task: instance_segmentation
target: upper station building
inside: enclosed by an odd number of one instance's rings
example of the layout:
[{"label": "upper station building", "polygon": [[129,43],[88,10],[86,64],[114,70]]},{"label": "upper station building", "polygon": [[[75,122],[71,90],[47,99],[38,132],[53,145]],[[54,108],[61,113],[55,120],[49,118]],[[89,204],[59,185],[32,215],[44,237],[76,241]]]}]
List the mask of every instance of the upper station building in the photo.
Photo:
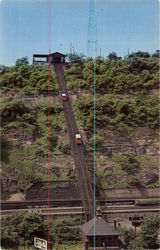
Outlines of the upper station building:
[{"label": "upper station building", "polygon": [[48,55],[46,54],[33,54],[33,64],[36,65],[44,65],[50,63],[50,64],[59,63],[65,63],[65,59],[66,55],[63,54],[58,52],[54,52],[56,53],[52,53]]}]

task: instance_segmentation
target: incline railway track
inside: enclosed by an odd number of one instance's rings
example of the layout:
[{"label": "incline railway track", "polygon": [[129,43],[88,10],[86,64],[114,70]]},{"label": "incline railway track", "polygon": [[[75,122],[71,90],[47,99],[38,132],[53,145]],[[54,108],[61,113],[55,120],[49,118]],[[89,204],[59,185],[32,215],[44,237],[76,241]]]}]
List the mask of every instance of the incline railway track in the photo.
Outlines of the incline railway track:
[{"label": "incline railway track", "polygon": [[84,152],[83,144],[79,145],[78,146],[75,140],[75,134],[78,134],[78,130],[73,112],[72,107],[66,85],[64,77],[63,69],[61,64],[55,64],[54,67],[52,65],[50,69],[55,70],[59,86],[59,89],[61,93],[65,93],[67,97],[67,101],[66,102],[62,102],[64,113],[65,118],[68,131],[70,138],[71,148],[76,170],[78,175],[78,179],[80,187],[83,206],[85,211],[86,217],[87,219],[95,217],[94,216],[94,200],[93,189],[92,185],[88,171],[85,159]]}]

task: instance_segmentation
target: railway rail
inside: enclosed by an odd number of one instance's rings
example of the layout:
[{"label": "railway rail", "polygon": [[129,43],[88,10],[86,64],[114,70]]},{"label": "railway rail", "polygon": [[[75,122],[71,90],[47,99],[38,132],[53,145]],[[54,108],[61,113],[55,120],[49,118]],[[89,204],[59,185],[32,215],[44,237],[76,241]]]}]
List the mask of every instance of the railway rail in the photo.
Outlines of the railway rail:
[{"label": "railway rail", "polygon": [[[14,209],[22,209],[35,208],[39,208],[48,207],[48,200],[34,200],[16,201],[6,201],[2,200],[1,203],[1,210],[6,210],[13,209],[14,206]],[[76,199],[70,199],[72,200],[64,199],[60,199],[56,200],[50,200],[50,207],[59,207],[63,206],[64,207],[68,207],[81,206],[82,204],[82,200]]]},{"label": "railway rail", "polygon": [[[151,204],[146,202],[147,203],[140,203],[145,200],[146,201],[147,199],[110,199],[104,200],[96,199],[96,205],[102,207],[119,207],[128,206],[145,207],[153,207],[153,205],[155,205],[159,206],[160,202],[156,204],[155,203]],[[17,209],[43,208],[48,207],[48,200],[35,200],[15,201],[8,201],[2,200],[0,201],[1,205],[1,210],[12,210],[13,208],[19,210]],[[82,200],[80,199],[52,199],[54,200],[50,200],[50,208],[67,207],[81,207],[82,205]],[[149,198],[148,198],[149,201],[151,199]]]},{"label": "railway rail", "polygon": [[[55,216],[73,216],[75,215],[80,216],[84,216],[84,211],[82,206],[74,207],[65,207],[49,208],[49,212],[47,205],[44,209],[44,207],[40,207],[23,209],[14,209],[4,210],[0,210],[0,214],[2,217],[5,216],[15,216],[13,215],[19,213],[21,214],[35,212],[42,216],[47,215],[49,214]],[[160,211],[160,207],[157,205],[153,205],[149,207],[139,207],[136,205],[122,205],[120,206],[107,206],[102,208],[102,214],[105,215],[110,214],[129,213],[137,213],[154,212],[159,213]]]},{"label": "railway rail", "polygon": [[69,133],[71,145],[72,152],[74,160],[75,166],[78,176],[81,193],[82,201],[87,219],[95,217],[94,216],[94,200],[93,189],[89,175],[87,167],[85,160],[83,145],[83,142],[81,145],[77,145],[75,141],[75,134],[78,134],[78,130],[73,112],[72,107],[66,85],[64,77],[63,69],[61,64],[55,64],[55,67],[51,66],[51,70],[55,70],[57,78],[59,84],[59,88],[61,93],[65,93],[67,98],[67,101],[62,103],[67,127]]}]

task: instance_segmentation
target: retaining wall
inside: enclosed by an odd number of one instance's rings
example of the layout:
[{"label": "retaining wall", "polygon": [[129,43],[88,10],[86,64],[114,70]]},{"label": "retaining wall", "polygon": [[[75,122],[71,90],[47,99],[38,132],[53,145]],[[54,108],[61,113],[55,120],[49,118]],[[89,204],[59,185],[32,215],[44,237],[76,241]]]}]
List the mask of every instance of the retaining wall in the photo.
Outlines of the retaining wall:
[{"label": "retaining wall", "polygon": [[160,193],[159,188],[147,188],[149,189],[143,188],[132,188],[128,189],[111,189],[103,191],[100,191],[100,195],[101,199],[107,199],[111,198],[116,199],[116,198],[127,199],[133,199],[138,198],[136,199],[151,198],[158,198],[160,197]]},{"label": "retaining wall", "polygon": [[[49,190],[50,199],[81,199],[80,195],[80,191],[79,186],[77,182],[69,182],[61,181],[59,182],[50,182],[50,186]],[[48,182],[43,182],[45,183],[38,183],[29,188],[26,192],[26,200],[32,200],[34,199],[39,200],[48,199]],[[54,185],[55,187],[52,186]]]}]

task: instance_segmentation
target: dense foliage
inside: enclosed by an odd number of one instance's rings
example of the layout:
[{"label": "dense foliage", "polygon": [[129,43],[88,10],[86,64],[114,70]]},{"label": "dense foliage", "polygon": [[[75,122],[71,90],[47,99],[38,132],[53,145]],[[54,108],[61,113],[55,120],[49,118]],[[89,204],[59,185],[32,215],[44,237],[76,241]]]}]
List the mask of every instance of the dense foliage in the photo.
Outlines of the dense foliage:
[{"label": "dense foliage", "polygon": [[83,61],[79,62],[73,63],[70,69],[66,70],[65,74],[68,86],[70,89],[74,90],[78,88],[89,90],[93,93],[94,87],[94,80],[96,80],[96,92],[104,94],[105,93],[114,93],[118,94],[123,93],[134,93],[138,91],[145,93],[149,90],[154,88],[158,88],[159,84],[159,64],[158,59],[153,57],[151,58],[131,56],[122,60],[120,59],[116,60],[112,59],[97,59],[95,67],[93,60],[84,62]]},{"label": "dense foliage", "polygon": [[[48,223],[42,220],[42,219],[38,214],[34,213],[30,213],[28,214],[15,214],[13,218],[9,217],[3,218],[1,224],[2,222],[1,241],[2,247],[8,248],[14,246],[16,249],[21,246],[26,247],[33,246],[34,236],[44,239],[48,240]],[[77,244],[78,241],[81,241],[80,230],[78,226],[82,223],[82,219],[59,219],[54,221],[50,220],[49,231],[50,242],[52,247],[62,243],[69,244]]]},{"label": "dense foliage", "polygon": [[93,130],[94,120],[94,114],[96,117],[96,124],[97,128],[107,128],[119,130],[119,131],[124,130],[131,128],[141,127],[145,126],[154,129],[158,128],[159,120],[159,102],[158,98],[150,96],[143,95],[139,95],[134,98],[134,100],[130,100],[129,98],[123,98],[120,96],[111,94],[113,95],[106,95],[97,98],[96,103],[96,108],[94,108],[94,101],[92,97],[78,99],[74,104],[74,108],[76,117],[80,125],[81,125],[87,130]]},{"label": "dense foliage", "polygon": [[30,214],[15,214],[14,217],[9,217],[3,218],[1,222],[2,224],[1,241],[2,247],[12,247],[14,244],[14,248],[16,248],[19,246],[29,245],[33,245],[34,240],[34,236],[42,238],[46,238],[47,234],[47,223],[44,223],[40,216],[38,214],[32,213],[28,213]]},{"label": "dense foliage", "polygon": [[31,127],[32,127],[33,130],[36,129],[36,114],[34,109],[29,107],[25,105],[23,101],[14,99],[12,98],[6,98],[4,99],[3,99],[0,105],[1,123],[2,127],[6,129],[17,128],[25,129]]},{"label": "dense foliage", "polygon": [[48,85],[49,87],[51,92],[52,92],[56,93],[58,89],[58,86],[55,74],[53,71],[48,71],[46,67],[42,66],[35,66],[18,63],[18,65],[9,68],[3,69],[0,74],[0,79],[1,85],[3,90],[10,91],[14,89],[14,91],[16,90],[23,93],[28,92],[30,93],[41,92],[43,93],[48,92]]},{"label": "dense foliage", "polygon": [[68,88],[73,91],[85,90],[93,94],[95,86],[96,94],[96,102],[94,102],[94,98],[90,96],[88,98],[84,97],[77,100],[74,105],[75,114],[79,124],[83,126],[87,131],[93,130],[94,116],[96,120],[96,127],[100,129],[104,127],[121,131],[125,131],[131,128],[141,127],[145,126],[152,129],[158,128],[159,118],[159,99],[149,94],[152,89],[158,89],[159,85],[159,62],[157,57],[153,54],[152,58],[147,52],[140,52],[133,53],[123,60],[114,53],[110,53],[107,59],[97,58],[95,66],[93,60],[84,60],[72,62],[71,67],[65,71],[65,76]]},{"label": "dense foliage", "polygon": [[57,220],[52,222],[52,224],[51,228],[53,240],[56,242],[54,243],[63,244],[61,243],[77,244],[79,240],[80,241],[81,241],[80,228],[76,226],[82,224],[82,220],[80,219],[59,219]]},{"label": "dense foliage", "polygon": [[119,228],[119,230],[125,243],[126,249],[138,249],[136,250],[145,249],[159,249],[159,245],[160,243],[158,237],[159,228],[160,224],[160,219],[159,215],[155,215],[144,219],[144,220],[141,225],[141,229],[140,231],[136,237],[135,236],[133,229],[121,228]]}]

